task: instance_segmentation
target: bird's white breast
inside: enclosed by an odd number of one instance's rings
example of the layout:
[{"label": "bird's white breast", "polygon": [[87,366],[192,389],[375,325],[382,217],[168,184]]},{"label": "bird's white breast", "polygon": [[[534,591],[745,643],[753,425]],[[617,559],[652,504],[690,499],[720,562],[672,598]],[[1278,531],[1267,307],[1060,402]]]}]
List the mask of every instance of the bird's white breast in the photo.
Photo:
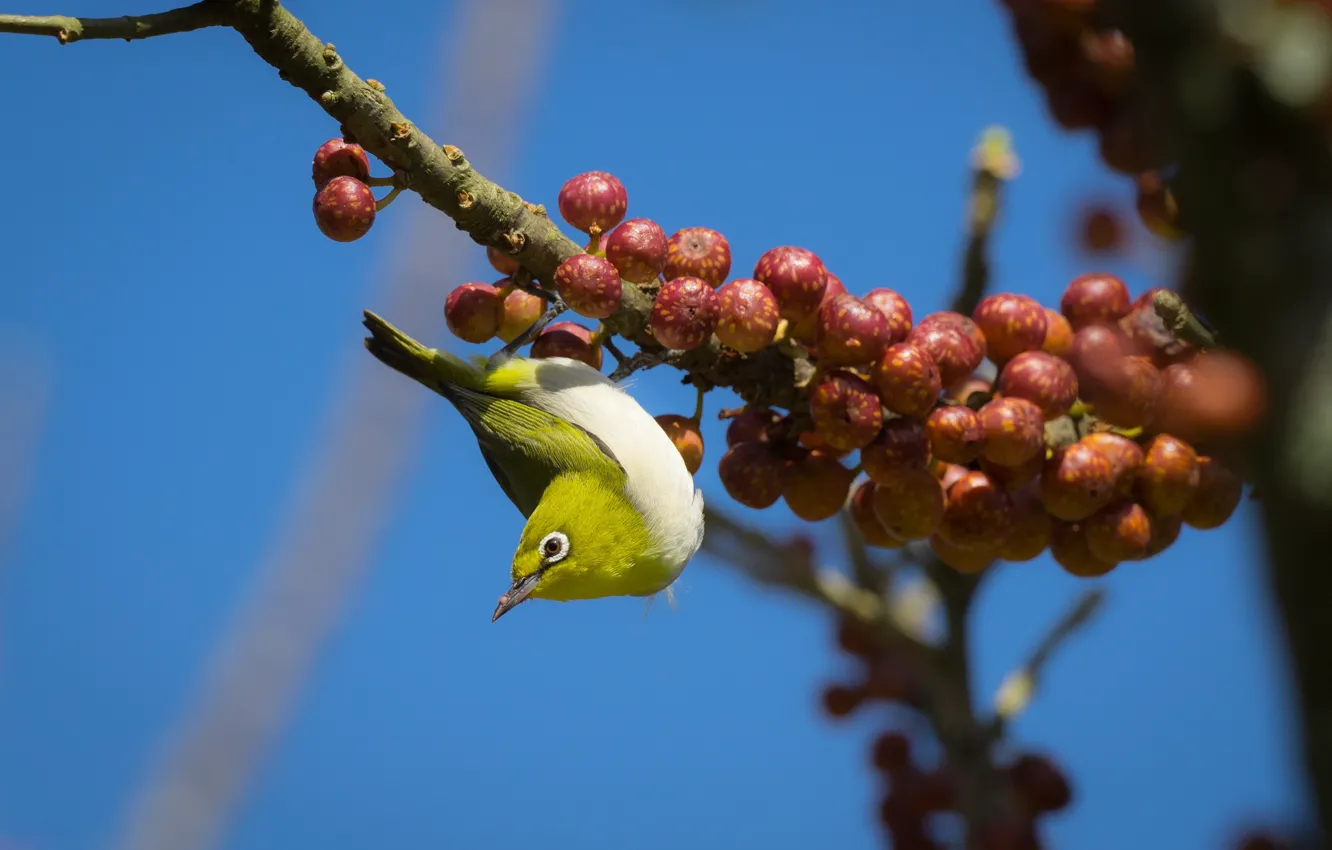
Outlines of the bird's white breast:
[{"label": "bird's white breast", "polygon": [[529,402],[600,437],[626,470],[627,478],[626,495],[644,518],[654,549],[648,556],[658,558],[667,566],[673,582],[702,543],[703,529],[703,499],[675,446],[657,422],[629,394],[585,363],[564,358],[541,359],[535,384],[523,392]]}]

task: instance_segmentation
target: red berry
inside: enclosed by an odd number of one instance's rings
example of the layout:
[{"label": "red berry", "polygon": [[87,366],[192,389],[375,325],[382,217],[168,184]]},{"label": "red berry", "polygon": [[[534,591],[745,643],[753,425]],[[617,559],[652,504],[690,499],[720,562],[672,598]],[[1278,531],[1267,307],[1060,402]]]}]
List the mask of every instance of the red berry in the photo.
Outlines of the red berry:
[{"label": "red berry", "polygon": [[676,414],[665,414],[655,417],[679,452],[690,475],[695,474],[701,466],[704,455],[704,442],[698,424],[689,417]]},{"label": "red berry", "polygon": [[785,481],[785,466],[783,461],[765,444],[747,442],[734,445],[723,455],[718,465],[719,478],[728,494],[738,503],[754,509],[765,509],[774,504],[781,496]]},{"label": "red berry", "polygon": [[368,158],[362,147],[339,137],[328,140],[317,149],[312,162],[312,177],[316,188],[321,188],[335,177],[346,176],[365,182],[370,176],[370,166]]},{"label": "red berry", "polygon": [[909,343],[897,343],[887,348],[873,370],[872,380],[885,406],[891,411],[903,416],[924,417],[933,409],[942,390],[942,382],[938,368],[933,359],[921,349]]},{"label": "red berry", "polygon": [[1000,557],[1009,562],[1023,562],[1032,560],[1044,552],[1049,545],[1052,536],[1053,522],[1040,500],[1037,486],[1034,482],[1012,494],[1012,518],[1009,532],[999,551]]},{"label": "red berry", "polygon": [[920,348],[934,360],[938,367],[944,388],[948,389],[970,377],[984,358],[984,354],[971,338],[956,328],[937,323],[929,324],[922,323],[911,331],[906,341]]},{"label": "red berry", "polygon": [[1067,807],[1072,799],[1071,787],[1062,772],[1047,758],[1034,754],[1024,754],[1008,767],[1008,774],[1016,793],[1033,812],[1044,813],[1056,812]]},{"label": "red berry", "polygon": [[1099,273],[1091,273],[1077,277],[1067,287],[1060,301],[1061,311],[1075,331],[1094,324],[1107,324],[1116,322],[1129,312],[1131,304],[1129,292],[1123,281],[1114,275]]},{"label": "red berry", "polygon": [[834,685],[826,688],[822,698],[824,709],[829,716],[836,718],[842,718],[848,716],[856,710],[862,702],[863,694],[857,689],[841,685]]},{"label": "red berry", "polygon": [[339,176],[331,179],[316,192],[313,202],[313,213],[317,226],[326,237],[338,242],[352,242],[362,237],[371,229],[376,217],[376,201],[372,192],[366,184],[352,176]]},{"label": "red berry", "polygon": [[1223,350],[1208,350],[1189,363],[1169,366],[1162,374],[1162,393],[1155,426],[1185,434],[1196,441],[1239,436],[1255,428],[1266,414],[1268,401],[1266,381],[1252,361],[1235,352]]},{"label": "red berry", "polygon": [[1152,522],[1150,516],[1142,506],[1132,502],[1120,502],[1103,509],[1084,522],[1087,548],[1098,560],[1109,563],[1139,560],[1145,557],[1152,540]]},{"label": "red berry", "polygon": [[988,344],[984,333],[974,320],[954,311],[942,311],[927,315],[916,325],[916,329],[923,331],[930,328],[937,327],[950,328],[959,332],[973,343],[979,352],[982,360],[987,353]]},{"label": "red berry", "polygon": [[[819,309],[811,313],[789,323],[787,335],[811,348],[816,344],[819,322]],[[820,304],[820,310],[836,296],[846,294],[846,289],[840,278],[830,273],[827,276],[827,283]]]},{"label": "red berry", "polygon": [[1106,253],[1116,251],[1123,247],[1124,235],[1123,223],[1115,210],[1102,206],[1096,206],[1083,212],[1079,223],[1080,239],[1085,250],[1094,253]]},{"label": "red berry", "polygon": [[1082,54],[1091,68],[1093,77],[1101,89],[1110,93],[1122,92],[1132,80],[1135,67],[1135,52],[1133,44],[1121,31],[1112,29],[1101,30],[1085,29],[1079,38]]},{"label": "red berry", "polygon": [[667,241],[667,258],[662,273],[667,280],[682,277],[699,277],[715,287],[721,286],[730,272],[732,261],[731,251],[728,240],[719,232],[705,227],[688,227],[675,232]]},{"label": "red berry", "polygon": [[1024,352],[1039,350],[1043,345],[1047,328],[1044,308],[1035,300],[1027,296],[1010,293],[1000,293],[983,298],[973,313],[973,319],[984,334],[989,358],[997,363],[1002,363]]},{"label": "red berry", "polygon": [[446,299],[445,312],[446,324],[453,334],[464,341],[475,344],[486,342],[495,336],[504,318],[504,297],[497,288],[489,284],[478,282],[463,283],[451,291]]},{"label": "red berry", "polygon": [[876,288],[867,293],[864,300],[881,311],[888,320],[889,338],[890,343],[897,343],[905,341],[913,326],[913,317],[911,308],[906,299],[894,290],[886,288]]},{"label": "red berry", "polygon": [[1141,502],[1157,517],[1176,515],[1183,511],[1192,499],[1200,483],[1200,471],[1196,451],[1187,443],[1167,434],[1158,434],[1148,443],[1142,467],[1137,479],[1136,493]]},{"label": "red berry", "polygon": [[1055,419],[1068,413],[1077,398],[1078,384],[1074,370],[1068,362],[1043,351],[1030,351],[1016,355],[1001,369],[995,389],[1002,395],[1026,399],[1036,404],[1042,410],[1044,420]]},{"label": "red berry", "polygon": [[925,428],[933,456],[948,463],[963,464],[971,462],[980,456],[984,448],[985,433],[979,415],[965,405],[944,405],[934,409],[926,419]]},{"label": "red berry", "polygon": [[889,333],[887,319],[877,308],[850,294],[842,293],[824,301],[818,310],[816,332],[817,353],[822,364],[829,366],[851,366],[870,365],[878,362],[888,344]]},{"label": "red berry", "polygon": [[1071,324],[1062,314],[1048,308],[1044,308],[1047,324],[1045,339],[1042,345],[1042,350],[1056,357],[1066,358],[1071,351],[1073,342],[1073,332]]},{"label": "red berry", "polygon": [[933,474],[938,478],[945,493],[950,487],[971,469],[963,465],[943,462],[936,462],[930,467]]},{"label": "red berry", "polygon": [[883,424],[881,400],[866,382],[850,372],[836,371],[825,375],[815,384],[810,394],[810,414],[819,435],[833,448],[848,451],[860,449],[869,444],[875,438]]},{"label": "red berry", "polygon": [[1134,356],[1121,358],[1096,380],[1083,386],[1083,397],[1093,405],[1097,417],[1113,425],[1125,428],[1144,426],[1151,422],[1156,414],[1162,386],[1160,371],[1145,357]]},{"label": "red berry", "polygon": [[995,554],[1009,533],[1012,516],[1012,503],[1009,494],[983,471],[969,471],[946,489],[944,515],[935,533],[945,541],[961,549],[986,549]]},{"label": "red berry", "polygon": [[1084,520],[1108,503],[1113,496],[1116,483],[1115,468],[1110,458],[1093,445],[1080,441],[1071,445],[1056,448],[1046,461],[1040,479],[1042,501],[1047,511],[1056,518],[1068,521]]},{"label": "red berry", "polygon": [[898,549],[904,546],[906,542],[891,535],[884,527],[874,510],[873,503],[877,486],[871,481],[865,481],[860,484],[852,494],[848,507],[849,512],[853,521],[867,545],[888,549]]},{"label": "red berry", "polygon": [[973,376],[953,387],[945,394],[945,398],[965,404],[973,409],[977,409],[993,396],[993,388],[990,382]]},{"label": "red berry", "polygon": [[1198,460],[1199,484],[1192,498],[1182,513],[1183,522],[1196,529],[1207,530],[1219,527],[1227,521],[1238,507],[1242,497],[1242,482],[1235,474],[1211,457],[1201,456]]},{"label": "red berry", "polygon": [[520,289],[514,288],[503,298],[503,319],[495,335],[507,344],[515,339],[531,326],[543,315],[545,308],[543,300],[537,296]]},{"label": "red berry", "polygon": [[925,469],[929,460],[929,447],[924,429],[919,421],[905,418],[895,418],[887,421],[873,442],[861,449],[860,458],[862,467],[870,479],[878,483],[891,484],[894,478],[905,469]]},{"label": "red berry", "polygon": [[715,332],[721,343],[743,353],[752,353],[767,347],[774,339],[779,322],[777,303],[770,291],[760,282],[750,279],[739,279],[729,282],[718,291],[720,318]]},{"label": "red berry", "polygon": [[799,518],[811,522],[826,520],[838,513],[846,502],[855,473],[841,464],[834,456],[817,451],[811,451],[793,465],[788,474],[783,497],[789,509]]},{"label": "red berry", "polygon": [[782,418],[768,407],[747,407],[744,412],[730,420],[726,433],[726,440],[728,448],[743,442],[768,442],[767,429]]},{"label": "red berry", "polygon": [[506,276],[510,276],[516,273],[520,268],[520,264],[513,258],[493,247],[487,245],[486,250],[487,258],[493,268],[499,273]]},{"label": "red berry", "polygon": [[1040,409],[1033,403],[1023,398],[999,397],[987,403],[977,412],[984,435],[983,456],[994,463],[1005,466],[1021,466],[1044,452],[1044,419]]},{"label": "red berry", "polygon": [[929,538],[931,549],[941,562],[960,573],[967,574],[977,574],[989,567],[998,559],[998,548],[989,544],[976,548],[965,548],[954,545],[944,538],[940,533],[937,532]]},{"label": "red berry", "polygon": [[615,176],[599,171],[589,171],[570,178],[560,190],[557,200],[561,216],[574,228],[585,233],[606,233],[622,221],[627,209],[627,193],[622,183]]},{"label": "red berry", "polygon": [[827,283],[827,272],[823,263],[815,253],[802,248],[791,246],[780,246],[765,252],[756,263],[753,278],[765,284],[776,298],[781,316],[795,322],[816,312],[820,307]]},{"label": "red berry", "polygon": [[654,221],[644,218],[635,218],[623,222],[612,230],[601,247],[605,252],[606,258],[617,270],[621,279],[637,284],[642,284],[654,281],[664,268],[667,254],[667,238],[662,228]]},{"label": "red berry", "polygon": [[1148,558],[1156,556],[1174,544],[1178,539],[1182,530],[1183,521],[1180,513],[1164,517],[1152,517],[1152,538],[1144,557]]},{"label": "red berry", "polygon": [[591,341],[591,330],[572,322],[558,322],[547,326],[532,343],[530,350],[530,357],[537,358],[564,357],[584,362],[600,372],[603,362],[603,354],[600,345],[594,346]]},{"label": "red berry", "polygon": [[720,312],[718,294],[705,280],[695,277],[681,277],[672,279],[661,287],[657,294],[650,315],[650,325],[653,333],[659,343],[671,350],[691,350],[707,342],[718,324]]},{"label": "red berry", "polygon": [[1043,467],[1046,453],[1042,450],[1023,463],[1015,466],[999,464],[985,457],[981,457],[978,464],[981,470],[988,474],[1007,490],[1013,492],[1038,479]]},{"label": "red berry", "polygon": [[1114,569],[1117,564],[1100,560],[1092,553],[1088,547],[1084,526],[1079,523],[1055,521],[1053,526],[1050,547],[1051,556],[1065,571],[1072,575],[1083,578],[1090,578],[1104,575]]},{"label": "red berry", "polygon": [[897,731],[888,731],[881,734],[875,741],[873,745],[873,764],[880,771],[886,774],[896,774],[910,767],[911,751],[909,739],[902,733]]},{"label": "red berry", "polygon": [[608,260],[589,254],[579,254],[568,258],[558,267],[554,275],[554,284],[559,295],[574,312],[586,318],[603,319],[612,316],[619,308],[622,292],[622,283],[618,271]]},{"label": "red berry", "polygon": [[922,469],[904,470],[890,485],[876,485],[872,495],[874,511],[887,531],[896,538],[903,540],[925,539],[932,535],[941,521],[944,509],[944,496],[941,484],[929,471]]},{"label": "red berry", "polygon": [[1074,370],[1078,381],[1080,394],[1084,395],[1098,384],[1103,383],[1113,372],[1115,366],[1127,352],[1127,342],[1115,326],[1089,325],[1075,333],[1067,359]]}]

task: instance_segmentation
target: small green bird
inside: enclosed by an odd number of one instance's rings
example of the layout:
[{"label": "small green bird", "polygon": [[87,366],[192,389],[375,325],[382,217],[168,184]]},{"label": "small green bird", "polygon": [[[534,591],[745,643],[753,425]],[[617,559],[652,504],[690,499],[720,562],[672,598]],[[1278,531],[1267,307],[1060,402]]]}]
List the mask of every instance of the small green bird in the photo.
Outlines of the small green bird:
[{"label": "small green bird", "polygon": [[514,356],[468,362],[452,354],[423,346],[368,310],[366,347],[378,360],[447,398],[471,426],[487,465],[507,496],[527,519],[511,568],[512,585],[499,599],[492,622],[528,598],[566,601],[618,596],[651,596],[672,585],[703,542],[703,499],[675,446],[657,422],[626,392],[588,364],[567,358],[532,359]]}]

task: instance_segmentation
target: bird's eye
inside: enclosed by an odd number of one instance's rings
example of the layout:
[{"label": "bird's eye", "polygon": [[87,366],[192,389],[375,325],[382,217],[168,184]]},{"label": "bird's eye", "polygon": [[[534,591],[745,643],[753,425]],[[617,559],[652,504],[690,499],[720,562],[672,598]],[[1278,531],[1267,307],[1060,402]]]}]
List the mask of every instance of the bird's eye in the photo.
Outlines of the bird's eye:
[{"label": "bird's eye", "polygon": [[560,532],[552,532],[542,539],[539,547],[542,558],[547,564],[557,562],[567,556],[569,549],[569,542],[566,536]]}]

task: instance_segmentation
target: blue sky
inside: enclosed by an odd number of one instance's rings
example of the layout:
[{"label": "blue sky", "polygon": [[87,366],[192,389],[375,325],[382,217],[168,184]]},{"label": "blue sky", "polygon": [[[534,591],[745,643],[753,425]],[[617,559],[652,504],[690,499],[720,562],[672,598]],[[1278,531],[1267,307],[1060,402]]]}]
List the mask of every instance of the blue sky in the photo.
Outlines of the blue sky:
[{"label": "blue sky", "polygon": [[[457,281],[492,277],[480,250],[412,198],[390,207],[367,238],[346,246],[323,239],[310,221],[309,156],[337,126],[224,30],[125,45],[1,37],[0,78],[27,80],[7,93],[8,202],[1,205],[3,386],[41,374],[48,402],[30,488],[0,569],[0,838],[36,850],[93,850],[114,841],[130,800],[302,497],[348,372],[361,365],[359,310],[389,303],[384,276],[404,274],[407,237],[464,249],[463,267],[412,267],[438,287],[434,310],[389,318],[441,340],[443,294]],[[521,520],[486,473],[461,421],[441,399],[422,399],[422,428],[372,537],[364,576],[221,845],[231,850],[297,847],[670,848],[880,846],[867,747],[886,714],[833,725],[816,711],[820,686],[848,670],[833,650],[829,616],[699,557],[681,578],[678,611],[633,600],[528,605],[491,625]],[[1069,241],[1070,214],[1087,195],[1129,200],[1128,188],[1098,167],[1091,138],[1057,133],[1021,69],[998,4],[661,0],[619,3],[566,0],[554,21],[509,163],[499,147],[472,155],[498,162],[508,187],[551,207],[566,177],[596,167],[621,176],[633,215],[723,230],[743,274],[769,246],[796,243],[817,251],[853,292],[893,286],[923,314],[943,305],[958,273],[968,150],[985,125],[1007,124],[1024,161],[992,248],[996,285],[1054,302],[1068,278],[1107,265],[1081,256]],[[1214,849],[1246,821],[1296,819],[1304,812],[1269,601],[1256,561],[1255,518],[1247,506],[1224,530],[1190,532],[1165,556],[1111,574],[1106,612],[1051,664],[1044,693],[1014,728],[1016,742],[1058,755],[1073,775],[1077,805],[1046,825],[1052,847]],[[435,115],[445,33],[459,27],[455,3],[290,3],[360,74],[380,79],[409,116]],[[988,694],[1083,585],[1045,559],[1005,568],[988,583],[974,614],[978,693]],[[693,397],[666,375],[650,374],[635,391],[652,413],[689,412]],[[1139,291],[1158,280],[1166,260],[1148,247],[1111,267]],[[143,10],[95,0],[64,8],[27,0],[5,11],[110,15]],[[713,422],[701,484],[716,503],[725,501],[713,470],[723,435]],[[474,75],[507,63],[502,43],[475,45]],[[467,136],[466,115],[444,123],[419,119],[442,143]],[[745,517],[780,525],[790,516],[735,509]],[[16,413],[29,397],[6,390]]]}]

